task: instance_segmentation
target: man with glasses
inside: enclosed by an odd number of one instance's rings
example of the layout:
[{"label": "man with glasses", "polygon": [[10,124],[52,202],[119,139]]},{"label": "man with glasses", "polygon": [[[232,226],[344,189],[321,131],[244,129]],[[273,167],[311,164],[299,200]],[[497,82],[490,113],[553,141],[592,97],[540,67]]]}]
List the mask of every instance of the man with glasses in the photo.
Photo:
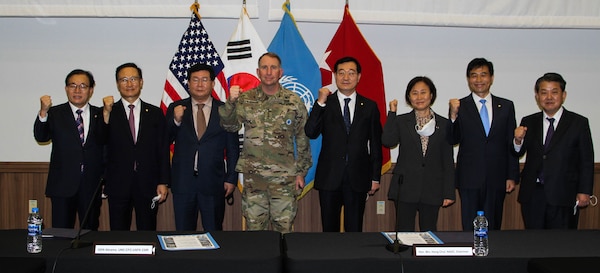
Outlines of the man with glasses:
[{"label": "man with glasses", "polygon": [[165,119],[161,109],[139,99],[143,85],[142,71],[135,63],[126,63],[116,68],[116,84],[122,99],[116,102],[112,96],[108,96],[103,99],[103,115],[106,126],[107,161],[106,182],[104,193],[108,195],[110,223],[111,230],[129,230],[131,225],[132,211],[135,208],[136,230],[156,230],[156,223],[158,207],[155,203],[161,203],[167,198],[169,178],[169,145],[167,135]]},{"label": "man with glasses", "polygon": [[334,66],[336,86],[338,90],[332,94],[326,87],[319,89],[318,101],[314,104],[305,128],[306,135],[312,139],[322,136],[322,146],[316,171],[315,182],[315,187],[319,192],[323,232],[340,232],[340,227],[342,205],[344,209],[344,231],[349,232],[362,232],[363,218],[367,195],[372,195],[378,190],[381,176],[382,151],[380,113],[375,102],[364,97],[357,93],[356,89],[361,77],[361,67],[358,61],[352,57],[343,57],[336,62]]},{"label": "man with glasses", "polygon": [[[99,225],[100,205],[100,194],[96,189],[101,181],[101,177],[104,171],[103,158],[103,147],[98,138],[102,125],[102,114],[101,109],[88,103],[93,94],[95,83],[93,76],[90,72],[79,69],[75,69],[66,76],[65,86],[68,102],[53,107],[50,95],[45,95],[40,98],[41,107],[34,124],[34,138],[41,143],[52,142],[52,148],[46,188],[46,195],[51,199],[52,207],[52,228],[74,228],[76,215],[78,215],[81,228],[97,230]],[[93,201],[87,221],[83,222],[88,205]]]},{"label": "man with glasses", "polygon": [[170,142],[174,142],[174,149],[172,163],[172,182],[171,187],[175,217],[175,225],[177,230],[197,230],[198,211],[201,215],[203,230],[208,231],[222,230],[225,210],[225,198],[232,195],[238,180],[238,174],[235,170],[235,165],[239,156],[239,144],[237,132],[228,132],[221,128],[218,107],[225,104],[211,96],[215,83],[215,72],[210,65],[199,63],[189,68],[187,73],[188,87],[190,97],[170,104],[166,116]]}]

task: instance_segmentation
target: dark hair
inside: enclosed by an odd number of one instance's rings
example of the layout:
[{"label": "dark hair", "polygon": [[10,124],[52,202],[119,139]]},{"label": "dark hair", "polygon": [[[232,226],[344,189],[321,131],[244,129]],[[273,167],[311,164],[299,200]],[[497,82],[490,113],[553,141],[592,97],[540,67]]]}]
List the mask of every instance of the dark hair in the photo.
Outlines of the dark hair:
[{"label": "dark hair", "polygon": [[356,65],[357,69],[356,73],[361,73],[361,68],[360,64],[357,59],[353,58],[355,57],[345,56],[347,57],[343,57],[337,60],[334,66],[334,73],[337,72],[338,66],[343,63],[352,62],[354,62]]},{"label": "dark hair", "polygon": [[432,96],[431,100],[430,105],[433,105],[437,96],[436,88],[434,84],[431,79],[425,76],[417,76],[410,80],[407,86],[405,95],[405,99],[406,103],[410,106],[411,105],[410,100],[410,93],[412,89],[417,83],[422,82],[426,84],[429,88],[430,92]]},{"label": "dark hair", "polygon": [[93,76],[91,72],[80,69],[75,69],[68,74],[65,79],[65,86],[69,85],[69,82],[68,82],[70,78],[71,77],[75,75],[83,75],[87,76],[89,83],[89,87],[95,87],[95,81]]},{"label": "dark hair", "polygon": [[116,68],[115,77],[117,82],[119,80],[118,78],[118,74],[122,69],[130,67],[130,68],[134,68],[136,69],[138,73],[140,78],[144,78],[142,76],[142,72],[141,68],[140,68],[134,63],[126,63],[121,65]]},{"label": "dark hair", "polygon": [[558,82],[562,91],[565,91],[566,86],[566,82],[562,76],[560,74],[552,72],[548,72],[550,73],[545,73],[542,77],[538,78],[535,84],[535,93],[539,92],[540,84],[540,83],[545,81],[548,82]]},{"label": "dark hair", "polygon": [[211,81],[214,81],[216,77],[213,67],[209,65],[202,63],[196,63],[188,69],[187,73],[187,77],[188,81],[191,80],[191,74],[198,71],[207,71],[209,72]]},{"label": "dark hair", "polygon": [[472,70],[478,68],[485,66],[488,67],[489,72],[491,77],[492,76],[494,75],[494,70],[492,62],[489,61],[484,58],[475,58],[468,64],[466,72],[466,76],[469,77]]},{"label": "dark hair", "polygon": [[259,57],[258,61],[258,65],[260,68],[260,61],[261,61],[263,57],[267,56],[278,59],[279,65],[281,65],[281,59],[276,53],[272,52],[266,52]]}]

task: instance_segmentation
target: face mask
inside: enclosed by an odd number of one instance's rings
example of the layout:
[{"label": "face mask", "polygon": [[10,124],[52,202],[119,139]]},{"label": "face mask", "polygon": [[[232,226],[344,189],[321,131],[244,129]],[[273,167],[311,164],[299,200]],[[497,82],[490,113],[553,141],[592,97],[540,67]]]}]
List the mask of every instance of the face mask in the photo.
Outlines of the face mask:
[{"label": "face mask", "polygon": [[432,118],[431,120],[420,128],[419,127],[418,125],[415,125],[416,132],[421,136],[425,136],[426,137],[430,136],[435,132],[436,124],[435,118]]}]

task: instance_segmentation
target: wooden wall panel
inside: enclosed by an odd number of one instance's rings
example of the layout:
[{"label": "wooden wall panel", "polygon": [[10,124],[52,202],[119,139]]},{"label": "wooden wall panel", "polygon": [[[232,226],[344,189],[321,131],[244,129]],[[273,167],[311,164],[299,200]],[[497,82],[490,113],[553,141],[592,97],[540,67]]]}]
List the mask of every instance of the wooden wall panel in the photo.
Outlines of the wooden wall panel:
[{"label": "wooden wall panel", "polygon": [[[48,163],[26,162],[0,162],[0,229],[25,229],[28,210],[28,200],[33,199],[38,200],[38,206],[44,218],[45,226],[51,226],[51,206],[50,201],[44,194],[48,168]],[[363,230],[368,232],[389,231],[394,230],[395,216],[393,202],[387,200],[387,191],[391,178],[391,173],[387,173],[382,177],[381,188],[374,196],[370,196],[367,202]],[[294,228],[298,232],[321,232],[320,209],[317,190],[310,190],[299,202],[299,206]],[[502,229],[524,229],[520,211],[520,206],[517,201],[518,187],[514,192],[506,195]],[[438,223],[438,231],[456,231],[462,229],[460,222],[460,200],[457,193],[457,202],[448,208],[441,208]],[[243,230],[243,218],[241,212],[241,195],[237,190],[234,194],[234,206],[227,206],[224,224],[224,230]],[[175,229],[173,211],[172,199],[168,198],[166,202],[160,205],[158,216],[158,230],[170,231]],[[600,206],[581,209],[579,229],[600,229]],[[109,230],[108,207],[108,200],[103,200],[100,222],[100,230]],[[594,194],[600,197],[600,163],[596,163]],[[383,201],[385,205],[385,214],[377,214],[377,201]],[[135,220],[131,227],[135,230]],[[199,219],[199,228],[201,223]]]}]

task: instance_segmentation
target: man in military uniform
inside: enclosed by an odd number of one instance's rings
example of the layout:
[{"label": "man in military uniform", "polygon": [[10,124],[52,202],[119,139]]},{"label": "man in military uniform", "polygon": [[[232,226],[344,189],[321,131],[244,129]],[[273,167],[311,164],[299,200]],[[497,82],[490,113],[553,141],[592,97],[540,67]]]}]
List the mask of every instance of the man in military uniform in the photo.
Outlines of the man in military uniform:
[{"label": "man in military uniform", "polygon": [[312,163],[309,140],[305,134],[304,129],[308,114],[305,105],[295,93],[282,87],[279,82],[283,72],[279,55],[267,52],[259,58],[257,73],[261,81],[259,87],[243,92],[239,86],[231,86],[229,98],[225,104],[219,107],[221,125],[226,131],[237,132],[244,126],[244,137],[243,148],[235,169],[244,175],[244,188],[242,194],[242,208],[248,230],[266,230],[270,223],[273,230],[284,233],[291,232],[293,223],[297,210],[297,198],[305,184],[304,178]]}]

